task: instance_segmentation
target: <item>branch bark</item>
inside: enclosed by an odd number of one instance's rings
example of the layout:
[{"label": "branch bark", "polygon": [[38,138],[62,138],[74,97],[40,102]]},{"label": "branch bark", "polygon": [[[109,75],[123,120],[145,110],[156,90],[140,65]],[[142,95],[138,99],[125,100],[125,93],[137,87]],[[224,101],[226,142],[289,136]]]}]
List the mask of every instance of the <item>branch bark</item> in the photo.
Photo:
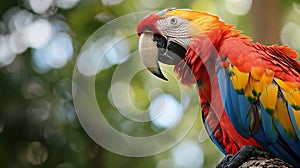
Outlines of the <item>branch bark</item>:
[{"label": "branch bark", "polygon": [[247,161],[243,163],[240,167],[241,168],[247,168],[252,167],[252,168],[256,167],[263,168],[290,168],[294,167],[289,164],[278,158],[268,158],[256,157],[252,157]]}]

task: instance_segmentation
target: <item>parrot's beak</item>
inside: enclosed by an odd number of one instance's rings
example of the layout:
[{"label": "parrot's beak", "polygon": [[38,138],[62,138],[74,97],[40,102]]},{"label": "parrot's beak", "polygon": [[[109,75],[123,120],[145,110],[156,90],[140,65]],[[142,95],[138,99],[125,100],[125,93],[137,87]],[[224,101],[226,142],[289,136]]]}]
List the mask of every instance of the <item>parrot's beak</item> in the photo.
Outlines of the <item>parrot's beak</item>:
[{"label": "parrot's beak", "polygon": [[159,48],[158,50],[157,43],[153,40],[154,38],[154,34],[145,32],[140,35],[139,44],[139,50],[142,61],[145,66],[151,73],[160,78],[167,81],[168,80],[163,74],[158,63],[158,54]]},{"label": "parrot's beak", "polygon": [[165,77],[161,71],[158,61],[169,65],[174,65],[179,63],[184,57],[186,53],[186,49],[180,45],[175,42],[171,41],[168,41],[167,38],[161,35],[156,34],[149,32],[145,32],[140,34],[139,45],[139,50],[142,61],[146,67],[151,73],[160,78],[167,81],[168,79]]}]

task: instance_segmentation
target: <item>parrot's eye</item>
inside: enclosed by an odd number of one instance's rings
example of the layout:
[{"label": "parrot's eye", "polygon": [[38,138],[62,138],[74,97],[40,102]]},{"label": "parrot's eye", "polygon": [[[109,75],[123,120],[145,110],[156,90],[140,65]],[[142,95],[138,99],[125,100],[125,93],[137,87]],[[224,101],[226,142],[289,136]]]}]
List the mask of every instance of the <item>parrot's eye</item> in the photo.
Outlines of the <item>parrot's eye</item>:
[{"label": "parrot's eye", "polygon": [[172,25],[176,25],[177,23],[177,19],[176,18],[172,18],[171,20],[170,18],[170,22]]}]

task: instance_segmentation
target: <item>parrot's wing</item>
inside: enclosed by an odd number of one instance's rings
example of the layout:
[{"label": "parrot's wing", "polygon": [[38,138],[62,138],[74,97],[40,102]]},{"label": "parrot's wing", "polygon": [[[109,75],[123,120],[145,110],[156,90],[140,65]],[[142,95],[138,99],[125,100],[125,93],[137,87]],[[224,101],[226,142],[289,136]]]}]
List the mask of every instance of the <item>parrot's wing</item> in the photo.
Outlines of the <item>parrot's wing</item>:
[{"label": "parrot's wing", "polygon": [[224,42],[220,50],[217,62],[218,78],[223,103],[227,114],[238,132],[245,137],[253,137],[264,147],[276,155],[292,162],[297,165],[300,159],[300,73],[300,64],[295,60],[298,55],[294,50],[286,46],[264,46],[258,43],[254,44],[248,41],[238,38],[230,38]]}]

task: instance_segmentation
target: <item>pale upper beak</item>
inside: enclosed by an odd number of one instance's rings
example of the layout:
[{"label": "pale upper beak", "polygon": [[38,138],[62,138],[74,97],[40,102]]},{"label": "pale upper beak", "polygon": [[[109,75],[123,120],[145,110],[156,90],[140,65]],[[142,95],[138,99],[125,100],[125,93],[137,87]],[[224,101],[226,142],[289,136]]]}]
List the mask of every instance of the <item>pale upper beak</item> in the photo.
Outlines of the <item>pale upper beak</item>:
[{"label": "pale upper beak", "polygon": [[154,34],[152,33],[145,32],[140,35],[139,44],[139,51],[142,61],[145,66],[151,73],[160,78],[167,81],[168,80],[163,74],[161,71],[158,61],[158,55],[159,49],[156,42],[152,39],[154,39]]}]

